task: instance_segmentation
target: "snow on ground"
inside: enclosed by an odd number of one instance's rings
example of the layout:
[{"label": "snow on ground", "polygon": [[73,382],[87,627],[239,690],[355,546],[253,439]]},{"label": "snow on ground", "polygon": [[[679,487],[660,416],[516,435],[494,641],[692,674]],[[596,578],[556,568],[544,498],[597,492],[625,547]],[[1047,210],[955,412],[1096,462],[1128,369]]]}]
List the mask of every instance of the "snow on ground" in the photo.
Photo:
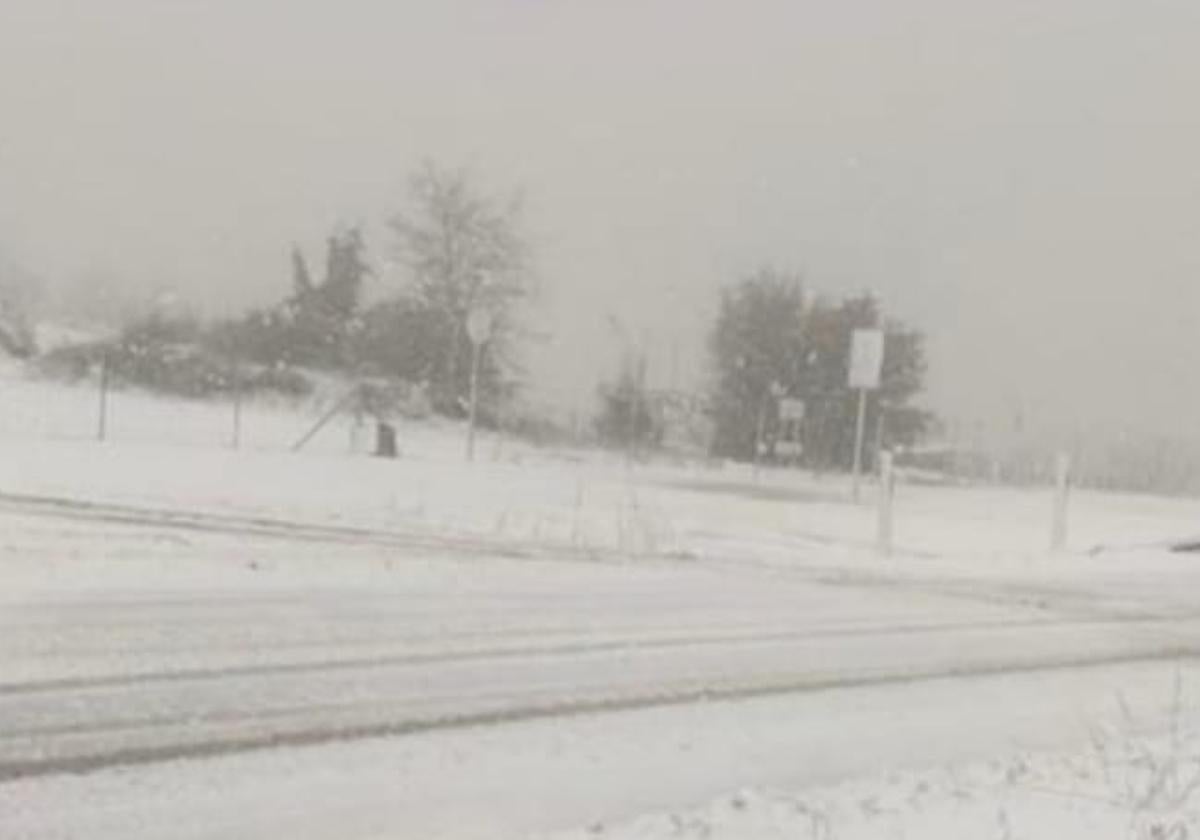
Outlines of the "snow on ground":
[{"label": "snow on ground", "polygon": [[1132,730],[1132,716],[1123,716],[1124,729],[1097,727],[1086,752],[1024,751],[996,758],[923,769],[901,769],[793,792],[750,788],[717,798],[704,807],[646,815],[614,825],[596,823],[583,829],[554,835],[552,840],[878,840],[960,840],[964,838],[999,838],[1010,840],[1184,840],[1200,833],[1200,731],[1182,728],[1185,718],[1195,725],[1195,710],[1172,709],[1169,736],[1143,737]]},{"label": "snow on ground", "polygon": [[[44,777],[0,784],[0,837],[40,838],[236,840],[279,836],[297,840],[580,840],[584,838],[754,840],[869,838],[1083,840],[1132,837],[1125,808],[1103,809],[1083,797],[1113,790],[1097,777],[1073,779],[1069,769],[1092,758],[1076,749],[1108,720],[1121,720],[1113,699],[1124,688],[1141,730],[1169,719],[1175,668],[1139,665],[1028,675],[1006,675],[971,681],[940,681],[693,705],[405,736],[124,768],[106,773]],[[813,835],[797,804],[825,810],[839,831]],[[992,804],[1008,807],[1014,830],[1005,835]],[[1198,685],[1195,669],[1187,669],[1186,685]]]},{"label": "snow on ground", "polygon": [[[108,441],[96,442],[96,392],[11,376],[0,409],[0,636],[5,681],[130,678],[175,669],[240,670],[358,660],[360,693],[372,703],[414,692],[405,673],[361,659],[496,653],[496,665],[457,666],[448,702],[472,702],[525,673],[505,659],[516,644],[533,688],[646,689],[665,679],[820,672],[830,662],[847,674],[1059,649],[1069,653],[1189,646],[1196,640],[1200,589],[1194,556],[1163,552],[1163,544],[1200,534],[1197,501],[1078,492],[1072,497],[1070,553],[1047,554],[1051,499],[1047,489],[899,487],[893,556],[875,554],[872,490],[852,505],[845,480],[786,471],[665,463],[632,466],[604,454],[548,451],[486,435],[476,464],[465,464],[460,425],[416,422],[401,429],[402,459],[366,458],[348,422],[334,423],[300,454],[289,451],[322,410],[259,402],[244,407],[242,448],[229,447],[233,407],[118,392],[112,396]],[[1116,693],[1125,688],[1151,706],[1160,732],[1172,665],[1161,663],[848,689],[446,732],[0,784],[0,837],[155,837],[520,837],[567,829],[566,837],[663,838],[1118,837],[1150,812],[1113,793],[1113,766],[1129,779],[1129,761],[1079,753],[1093,723],[1110,719]],[[476,539],[485,550],[463,553],[435,542],[368,545],[251,533],[260,519],[366,529],[386,535]],[[200,700],[236,711],[237,685],[149,694],[131,681],[129,698],[178,710]],[[106,510],[31,507],[28,496],[131,506],[133,521],[110,522]],[[337,691],[339,683],[317,673],[307,682],[288,676],[292,701]],[[599,649],[555,665],[540,647],[560,642]],[[241,694],[269,706],[275,677],[255,676]],[[13,700],[24,714],[80,714],[69,695],[61,708]],[[201,529],[162,522],[152,511],[210,515]],[[697,650],[673,653],[681,639]]]},{"label": "snow on ground", "polygon": [[[1108,754],[1099,750],[1083,754],[1032,753],[984,762],[919,771],[901,771],[793,793],[752,788],[721,797],[703,808],[644,816],[614,827],[597,823],[585,829],[554,836],[554,840],[880,840],[961,840],[965,838],[999,838],[1013,840],[1154,840],[1193,837],[1200,829],[1200,798],[1195,789],[1200,780],[1200,745],[1193,739],[1179,756],[1161,742],[1112,744]],[[1158,764],[1146,764],[1146,753],[1155,752]]]},{"label": "snow on ground", "polygon": [[[10,376],[3,384],[5,399],[0,411],[0,492],[332,522],[626,554],[750,556],[754,559],[818,553],[833,560],[870,551],[876,525],[869,487],[863,505],[850,504],[845,479],[768,469],[755,476],[748,467],[654,464],[631,467],[608,455],[540,450],[492,435],[484,436],[479,463],[465,463],[461,425],[440,422],[408,423],[400,430],[403,458],[392,462],[350,453],[355,431],[347,420],[333,423],[300,454],[289,451],[323,409],[259,403],[244,407],[242,450],[230,449],[231,405],[164,399],[128,390],[112,394],[108,442],[95,442],[95,390]],[[898,554],[911,560],[949,558],[983,571],[1042,560],[1049,540],[1049,490],[901,486],[896,504],[895,538]],[[1072,499],[1070,543],[1076,554],[1107,547],[1127,549],[1200,535],[1200,506],[1195,501],[1077,492]]]}]

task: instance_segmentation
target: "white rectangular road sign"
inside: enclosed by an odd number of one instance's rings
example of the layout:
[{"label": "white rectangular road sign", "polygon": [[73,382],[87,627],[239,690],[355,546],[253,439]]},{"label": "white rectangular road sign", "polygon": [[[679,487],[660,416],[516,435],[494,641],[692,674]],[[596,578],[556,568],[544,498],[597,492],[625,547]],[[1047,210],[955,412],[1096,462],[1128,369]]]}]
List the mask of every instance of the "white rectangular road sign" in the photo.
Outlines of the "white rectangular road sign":
[{"label": "white rectangular road sign", "polygon": [[776,454],[783,457],[792,458],[799,458],[803,453],[803,447],[799,442],[787,440],[781,440],[776,442],[775,447]]},{"label": "white rectangular road sign", "polygon": [[884,335],[881,329],[857,329],[853,331],[849,373],[849,387],[857,389],[874,389],[879,387],[881,378],[884,349]]},{"label": "white rectangular road sign", "polygon": [[780,419],[785,422],[794,421],[802,421],[805,416],[805,404],[803,400],[792,398],[785,398],[780,401]]}]

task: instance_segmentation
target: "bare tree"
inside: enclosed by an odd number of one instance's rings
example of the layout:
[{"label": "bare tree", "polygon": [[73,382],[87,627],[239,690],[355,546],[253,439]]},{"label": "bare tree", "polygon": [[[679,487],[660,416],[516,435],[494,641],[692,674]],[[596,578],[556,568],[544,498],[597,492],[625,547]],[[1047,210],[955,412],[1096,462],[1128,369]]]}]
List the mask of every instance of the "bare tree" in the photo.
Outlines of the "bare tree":
[{"label": "bare tree", "polygon": [[5,352],[18,357],[28,357],[37,351],[33,325],[33,317],[43,293],[41,283],[37,277],[16,264],[8,262],[0,254],[0,347]]},{"label": "bare tree", "polygon": [[407,272],[407,293],[422,312],[428,328],[424,334],[437,344],[436,365],[431,374],[435,402],[443,410],[460,411],[468,391],[471,347],[467,331],[468,315],[477,308],[489,311],[491,322],[485,392],[495,398],[503,370],[512,366],[511,353],[519,304],[532,293],[529,248],[518,227],[519,202],[516,198],[502,199],[481,193],[463,170],[446,170],[427,162],[411,177],[406,206],[389,221],[395,237],[394,260]]}]

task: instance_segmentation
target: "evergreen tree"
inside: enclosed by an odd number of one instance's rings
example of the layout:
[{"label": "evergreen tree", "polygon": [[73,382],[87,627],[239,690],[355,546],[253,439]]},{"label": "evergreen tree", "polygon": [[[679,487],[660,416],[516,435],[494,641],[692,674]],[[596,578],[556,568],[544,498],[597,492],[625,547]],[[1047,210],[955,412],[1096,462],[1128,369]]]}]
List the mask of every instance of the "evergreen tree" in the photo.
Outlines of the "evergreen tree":
[{"label": "evergreen tree", "polygon": [[925,369],[923,336],[897,322],[884,322],[875,298],[866,294],[835,302],[824,300],[807,303],[797,277],[765,270],[724,291],[710,341],[714,372],[713,410],[716,429],[713,444],[715,453],[746,460],[754,457],[756,442],[762,440],[769,448],[779,431],[778,398],[784,396],[803,400],[807,409],[801,432],[805,462],[818,467],[846,468],[852,461],[859,394],[847,385],[853,330],[877,327],[886,332],[881,387],[869,394],[866,422],[875,441],[882,429],[885,444],[913,443],[924,431],[931,417],[907,403],[921,390]]}]

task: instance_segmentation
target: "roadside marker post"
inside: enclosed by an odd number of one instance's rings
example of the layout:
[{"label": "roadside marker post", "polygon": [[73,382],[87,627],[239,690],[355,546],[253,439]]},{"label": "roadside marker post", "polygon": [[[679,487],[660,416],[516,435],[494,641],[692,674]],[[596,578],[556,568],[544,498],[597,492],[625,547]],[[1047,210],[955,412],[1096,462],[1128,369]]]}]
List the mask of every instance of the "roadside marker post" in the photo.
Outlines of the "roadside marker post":
[{"label": "roadside marker post", "polygon": [[890,451],[880,451],[879,456],[879,486],[877,532],[877,548],[880,554],[887,556],[891,554],[892,548],[892,531],[895,478],[893,456]]},{"label": "roadside marker post", "polygon": [[231,448],[235,450],[239,449],[241,444],[242,424],[242,402],[243,396],[239,369],[235,365],[232,370],[230,380],[232,388],[232,421],[230,443]]},{"label": "roadside marker post", "polygon": [[[758,415],[754,447],[753,477],[756,482],[759,477],[759,469],[763,456],[767,454],[768,446],[766,438],[766,428],[768,409],[769,405],[782,415],[782,406],[786,392],[786,387],[780,381],[771,381],[768,390],[768,395],[763,398]],[[781,415],[780,420],[782,426],[783,420]],[[775,444],[779,436],[777,432]]]},{"label": "roadside marker post", "polygon": [[108,416],[108,393],[110,385],[110,364],[109,355],[106,350],[101,357],[99,376],[99,399],[97,423],[97,440],[102,442],[107,439]]},{"label": "roadside marker post", "polygon": [[853,460],[852,495],[855,502],[859,501],[861,493],[861,482],[862,460],[864,444],[867,401],[868,390],[864,388],[858,388],[859,395],[857,413]]},{"label": "roadside marker post", "polygon": [[1068,454],[1060,451],[1055,458],[1055,480],[1051,532],[1051,551],[1060,552],[1065,550],[1067,541],[1067,525],[1071,462]]}]

